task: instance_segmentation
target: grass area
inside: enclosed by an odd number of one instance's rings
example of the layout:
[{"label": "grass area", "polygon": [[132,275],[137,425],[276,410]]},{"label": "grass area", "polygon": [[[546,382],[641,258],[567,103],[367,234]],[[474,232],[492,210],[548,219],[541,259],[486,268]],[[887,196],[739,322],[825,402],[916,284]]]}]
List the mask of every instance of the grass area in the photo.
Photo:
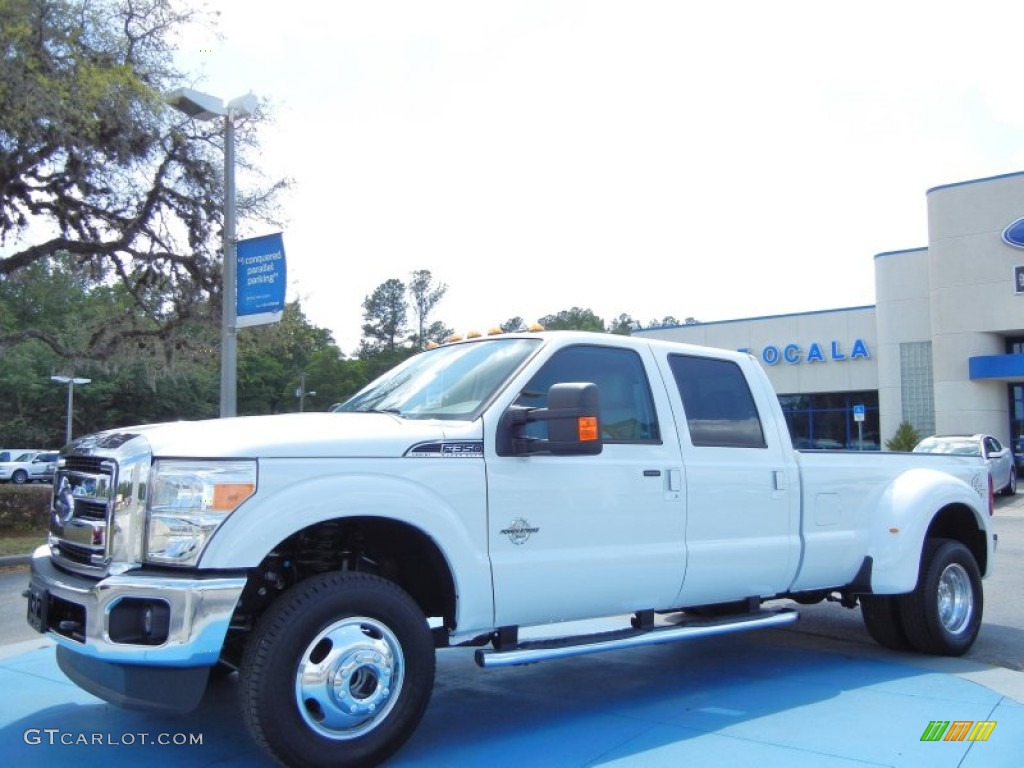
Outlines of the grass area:
[{"label": "grass area", "polygon": [[0,556],[17,555],[29,554],[36,548],[46,541],[46,533],[33,533],[31,534],[21,533],[6,535],[0,534]]}]

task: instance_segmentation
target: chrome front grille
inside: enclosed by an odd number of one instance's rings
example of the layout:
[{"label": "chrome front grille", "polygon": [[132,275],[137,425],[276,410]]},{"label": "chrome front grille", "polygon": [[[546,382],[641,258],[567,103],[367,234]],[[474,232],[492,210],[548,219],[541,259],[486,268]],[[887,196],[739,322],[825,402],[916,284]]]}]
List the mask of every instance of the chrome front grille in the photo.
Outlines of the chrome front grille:
[{"label": "chrome front grille", "polygon": [[61,561],[65,562],[69,562],[79,566],[83,566],[93,568],[92,559],[93,552],[90,548],[79,546],[62,540],[51,546],[51,553]]},{"label": "chrome front grille", "polygon": [[131,432],[110,431],[78,438],[62,450],[54,480],[54,493],[50,526],[50,544],[53,561],[63,569],[98,578],[123,573],[139,566],[142,560],[145,535],[145,513],[149,471],[152,461],[152,450],[144,436]]},{"label": "chrome front grille", "polygon": [[65,470],[72,471],[95,474],[110,474],[104,471],[104,464],[110,464],[110,460],[102,457],[94,456],[76,456],[72,455],[63,457],[62,465]]},{"label": "chrome front grille", "polygon": [[109,562],[113,495],[118,469],[116,461],[93,456],[72,456],[61,458],[55,477],[53,504],[50,525],[50,540],[52,553],[58,562],[71,570],[91,575],[103,575]]}]

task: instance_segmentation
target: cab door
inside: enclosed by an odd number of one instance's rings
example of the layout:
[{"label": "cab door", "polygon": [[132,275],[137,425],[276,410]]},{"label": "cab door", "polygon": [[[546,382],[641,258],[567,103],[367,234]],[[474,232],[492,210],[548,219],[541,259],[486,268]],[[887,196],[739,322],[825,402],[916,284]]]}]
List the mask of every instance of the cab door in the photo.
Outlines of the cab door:
[{"label": "cab door", "polygon": [[738,360],[671,353],[661,360],[667,380],[676,384],[670,395],[677,412],[676,423],[683,453],[688,515],[686,533],[688,568],[677,605],[685,606],[772,596],[787,590],[795,578],[800,556],[800,498],[799,475],[789,436],[776,397],[764,379],[748,379]]},{"label": "cab door", "polygon": [[[673,427],[663,428],[658,416],[671,414],[663,386],[652,387],[646,371],[653,361],[634,348],[581,344],[557,350],[518,392],[512,405],[545,407],[548,389],[554,383],[593,382],[599,386],[602,453],[591,456],[499,456],[488,450],[488,532],[497,625],[525,625],[630,612],[640,609],[668,607],[678,592],[685,567],[685,505],[678,440]],[[531,436],[546,437],[546,423],[530,424]]]}]

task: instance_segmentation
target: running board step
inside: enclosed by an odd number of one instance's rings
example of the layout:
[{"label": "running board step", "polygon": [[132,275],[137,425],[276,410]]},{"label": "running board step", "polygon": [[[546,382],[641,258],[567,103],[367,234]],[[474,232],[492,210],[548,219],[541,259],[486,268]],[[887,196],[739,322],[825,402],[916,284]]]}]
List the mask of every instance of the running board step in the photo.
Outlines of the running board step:
[{"label": "running board step", "polygon": [[793,623],[799,618],[799,613],[791,608],[755,612],[713,619],[685,619],[680,624],[659,626],[649,629],[628,629],[592,634],[523,642],[508,650],[496,650],[478,649],[475,653],[475,661],[482,668],[493,668],[527,664],[541,661],[678,641],[700,637],[782,626]]}]

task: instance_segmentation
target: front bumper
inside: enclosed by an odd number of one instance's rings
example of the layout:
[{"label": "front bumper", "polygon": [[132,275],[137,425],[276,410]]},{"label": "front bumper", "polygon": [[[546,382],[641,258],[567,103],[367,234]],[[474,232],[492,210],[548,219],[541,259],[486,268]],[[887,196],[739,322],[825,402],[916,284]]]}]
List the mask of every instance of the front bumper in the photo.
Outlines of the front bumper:
[{"label": "front bumper", "polygon": [[55,567],[51,562],[49,547],[44,544],[33,553],[28,598],[28,622],[39,631],[45,633],[71,654],[114,663],[163,667],[209,667],[217,662],[231,618],[246,581],[245,576],[203,576],[134,571],[97,580],[68,573]]}]

